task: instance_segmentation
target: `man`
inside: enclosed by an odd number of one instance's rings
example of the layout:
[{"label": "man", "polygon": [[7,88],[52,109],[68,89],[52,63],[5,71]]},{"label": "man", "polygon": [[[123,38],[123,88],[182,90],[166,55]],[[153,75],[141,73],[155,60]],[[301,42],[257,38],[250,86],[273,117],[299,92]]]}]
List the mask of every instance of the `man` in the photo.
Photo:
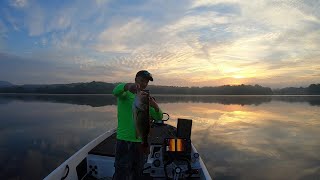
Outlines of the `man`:
[{"label": "man", "polygon": [[[135,79],[135,83],[122,83],[116,86],[113,91],[113,95],[117,97],[118,126],[117,131],[116,158],[115,156],[115,170],[114,179],[118,180],[127,179],[141,179],[139,177],[142,171],[144,162],[144,156],[141,143],[142,142],[141,138],[136,136],[135,123],[133,117],[132,106],[135,96],[137,92],[146,88],[149,81],[153,81],[153,77],[149,72],[145,70],[140,70],[136,75]],[[150,98],[150,105],[149,112],[153,119],[157,120],[161,120],[163,118],[163,114],[161,110],[153,98]]]}]

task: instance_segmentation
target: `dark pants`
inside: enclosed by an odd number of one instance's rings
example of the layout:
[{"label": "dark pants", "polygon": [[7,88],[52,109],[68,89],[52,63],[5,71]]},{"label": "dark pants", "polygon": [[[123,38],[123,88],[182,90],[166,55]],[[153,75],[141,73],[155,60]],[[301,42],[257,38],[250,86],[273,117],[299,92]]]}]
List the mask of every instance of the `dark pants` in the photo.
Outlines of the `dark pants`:
[{"label": "dark pants", "polygon": [[117,140],[116,147],[115,165],[115,173],[113,177],[113,179],[118,180],[126,180],[137,179],[141,179],[141,176],[144,163],[144,155],[142,150],[141,149],[141,143],[137,142],[132,142],[120,140]]}]

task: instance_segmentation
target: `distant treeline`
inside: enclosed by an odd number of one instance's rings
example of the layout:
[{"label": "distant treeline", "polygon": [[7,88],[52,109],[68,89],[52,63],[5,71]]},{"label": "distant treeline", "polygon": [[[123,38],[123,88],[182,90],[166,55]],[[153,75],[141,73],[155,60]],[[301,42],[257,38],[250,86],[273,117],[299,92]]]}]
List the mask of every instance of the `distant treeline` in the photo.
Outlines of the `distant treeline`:
[{"label": "distant treeline", "polygon": [[149,88],[152,93],[157,94],[181,94],[200,95],[254,95],[271,95],[273,94],[272,89],[267,87],[263,87],[259,85],[245,85],[241,84],[243,85],[227,85],[215,87],[186,87],[164,86],[150,86]]},{"label": "distant treeline", "polygon": [[320,84],[312,84],[305,88],[303,87],[296,88],[298,87],[290,87],[279,89],[275,89],[273,90],[273,94],[278,95],[320,95]]},{"label": "distant treeline", "polygon": [[30,93],[51,94],[111,94],[113,89],[113,88],[117,85],[112,83],[98,82],[92,81],[94,82],[84,83],[79,83],[63,84],[41,85],[25,85],[15,86],[0,88],[0,93]]},{"label": "distant treeline", "polygon": [[[147,88],[154,94],[175,94],[186,95],[184,94],[193,95],[295,95],[320,94],[320,84],[312,84],[306,88],[302,87],[298,88],[292,87],[272,90],[271,88],[267,87],[263,87],[259,85],[240,85],[227,85],[215,87],[188,87],[166,86],[159,86],[151,85]],[[97,82],[93,81],[88,83],[57,84],[49,85],[16,85],[5,87],[0,88],[0,93],[21,93],[56,94],[111,94],[113,89],[119,83],[113,83]]]}]

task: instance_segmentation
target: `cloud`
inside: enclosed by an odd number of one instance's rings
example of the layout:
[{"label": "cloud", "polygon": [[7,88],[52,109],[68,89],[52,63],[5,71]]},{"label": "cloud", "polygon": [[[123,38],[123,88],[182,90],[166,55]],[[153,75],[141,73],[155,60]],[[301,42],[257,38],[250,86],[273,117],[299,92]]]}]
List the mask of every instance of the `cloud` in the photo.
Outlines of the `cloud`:
[{"label": "cloud", "polygon": [[103,5],[104,5],[110,1],[108,0],[96,0],[97,5],[100,5],[98,6]]},{"label": "cloud", "polygon": [[[139,33],[136,31],[130,32],[129,28],[125,31],[115,33],[109,30],[104,32],[105,34],[115,34],[114,42],[122,42],[113,44],[110,37],[104,36],[110,52],[110,46],[113,46],[114,50],[133,53],[126,57],[132,60],[127,62],[136,62],[133,51],[137,54],[148,54],[152,58],[143,57],[145,63],[144,67],[149,68],[161,74],[163,78],[167,74],[172,77],[178,74],[189,80],[189,84],[195,82],[202,84],[220,84],[236,82],[241,82],[233,77],[244,77],[240,80],[253,84],[255,80],[259,82],[266,83],[269,81],[276,81],[277,78],[269,78],[278,73],[277,77],[284,76],[290,76],[290,72],[294,72],[298,74],[297,76],[302,75],[306,66],[295,65],[289,62],[297,61],[318,55],[319,44],[317,36],[318,32],[313,30],[317,28],[318,18],[311,14],[307,14],[299,9],[300,6],[294,6],[289,3],[278,3],[279,7],[265,1],[255,3],[239,1],[229,1],[226,3],[223,1],[214,2],[204,1],[196,1],[185,15],[167,23],[160,29],[154,29],[153,24],[141,23],[142,19],[132,22],[141,22],[138,27]],[[131,36],[138,37],[142,34],[145,35],[148,31],[152,31],[156,41],[144,41],[134,44],[137,46],[130,46]],[[225,13],[226,9],[215,7],[239,7],[240,11],[235,14]],[[205,6],[212,8],[217,8],[212,12],[198,12],[199,8]],[[158,52],[166,52],[176,59],[172,60],[163,53],[158,53],[155,58],[151,55]],[[182,54],[186,54],[180,64],[178,58]],[[115,29],[123,29],[119,26],[115,26]],[[120,36],[124,32],[128,37]],[[135,67],[128,63],[123,63],[131,67]],[[153,62],[157,68],[153,69]],[[315,62],[307,63],[309,66]],[[291,70],[283,68],[288,66]],[[158,45],[152,42],[160,42]],[[157,51],[151,51],[154,47]],[[129,42],[123,40],[128,38]],[[165,71],[160,70],[165,67]],[[275,69],[268,71],[273,67]]]},{"label": "cloud", "polygon": [[103,81],[107,81],[111,82],[115,81],[112,76],[112,71],[110,74],[111,69],[117,70],[117,67],[107,68],[98,63],[95,59],[81,58],[82,57],[76,58],[74,62],[66,61],[42,61],[40,57],[38,59],[34,59],[26,57],[22,57],[10,54],[0,53],[0,77],[5,80],[17,84],[22,84],[29,83],[36,84],[65,83],[80,82],[97,80]]},{"label": "cloud", "polygon": [[129,20],[129,21],[122,24],[114,24],[109,28],[105,29],[98,37],[98,43],[95,48],[99,51],[106,52],[125,52],[131,50],[132,46],[130,46],[131,44],[138,45],[137,43],[144,40],[139,38],[143,38],[144,32],[147,32],[148,27],[144,21],[140,18],[134,18],[136,19]]},{"label": "cloud", "polygon": [[[84,73],[84,79],[106,76],[114,76],[114,79],[132,80],[126,76],[133,76],[135,72],[141,69],[148,69],[158,76],[157,82],[190,85],[196,83],[204,85],[219,85],[229,83],[239,83],[244,82],[257,83],[261,82],[266,84],[278,80],[284,83],[286,78],[291,77],[293,72],[298,83],[314,82],[315,69],[309,67],[317,67],[317,58],[320,54],[320,24],[319,1],[313,1],[303,2],[298,0],[288,1],[278,1],[220,0],[174,1],[166,3],[157,0],[134,3],[125,3],[114,1],[97,0],[88,2],[67,2],[58,6],[53,2],[49,5],[34,1],[11,1],[9,7],[5,7],[1,15],[4,15],[0,24],[2,28],[2,36],[14,29],[20,34],[27,32],[32,43],[37,42],[37,47],[29,47],[33,57],[40,57],[48,61],[72,63]],[[102,74],[90,73],[91,70]]]},{"label": "cloud", "polygon": [[215,1],[209,0],[198,0],[196,1],[192,1],[192,5],[191,3],[190,9],[201,7],[204,7],[217,5],[223,3],[236,3],[240,1],[238,0],[213,0]]},{"label": "cloud", "polygon": [[29,33],[30,36],[37,36],[43,34],[45,31],[45,20],[46,20],[45,16],[44,11],[41,7],[37,6],[35,6],[32,8],[32,12],[29,11],[27,17],[26,16],[27,25],[26,23]]},{"label": "cloud", "polygon": [[28,1],[26,0],[11,0],[10,3],[10,5],[16,8],[23,8],[27,6],[28,5]]},{"label": "cloud", "polygon": [[2,20],[0,18],[0,37],[1,39],[7,36],[6,34],[8,30],[7,26],[6,26]]},{"label": "cloud", "polygon": [[[56,2],[44,3],[32,0],[29,1],[25,0],[11,0],[9,9],[4,9],[7,20],[17,29],[18,25],[20,27],[26,28],[29,36],[39,36],[54,32],[60,32],[66,30],[71,27],[76,28],[82,29],[84,26],[87,30],[91,28],[85,26],[87,22],[90,23],[89,19],[96,16],[101,13],[103,13],[104,8],[108,5],[108,1],[102,0],[98,0],[94,3],[90,2],[82,2],[78,1],[72,2],[66,2],[63,4],[56,4]],[[12,16],[16,15],[17,13],[20,17],[20,19]]]},{"label": "cloud", "polygon": [[68,8],[63,8],[55,12],[51,20],[49,21],[48,26],[46,30],[46,32],[50,32],[55,31],[64,30],[71,26],[72,24],[73,19],[75,15],[76,8],[66,7]]},{"label": "cloud", "polygon": [[170,33],[176,33],[189,31],[194,30],[198,30],[202,28],[213,28],[218,25],[222,25],[230,23],[232,16],[219,16],[218,13],[214,12],[199,12],[186,16],[174,23],[166,26],[160,31],[162,31]]},{"label": "cloud", "polygon": [[6,25],[5,25],[1,19],[0,20],[0,50],[5,48],[6,44],[5,46],[5,38],[7,37],[7,33],[8,29]]},{"label": "cloud", "polygon": [[47,16],[45,15],[48,15],[44,8],[35,1],[31,0],[32,1],[22,0],[11,0],[10,2],[10,6],[6,8],[4,8],[4,12],[3,12],[6,19],[12,26],[16,31],[21,29],[21,28],[25,29],[26,28],[29,36],[38,36],[44,33],[45,32]]},{"label": "cloud", "polygon": [[1,18],[0,19],[0,51],[5,49],[6,47],[6,40],[8,37],[7,32],[8,34],[8,29],[7,25],[3,22]]}]

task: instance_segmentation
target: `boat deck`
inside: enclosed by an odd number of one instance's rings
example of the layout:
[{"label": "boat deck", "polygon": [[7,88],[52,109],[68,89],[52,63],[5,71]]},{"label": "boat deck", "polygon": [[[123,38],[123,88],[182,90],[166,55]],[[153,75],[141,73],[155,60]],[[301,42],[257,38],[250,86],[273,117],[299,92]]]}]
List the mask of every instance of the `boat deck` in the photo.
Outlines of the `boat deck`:
[{"label": "boat deck", "polygon": [[[150,144],[154,145],[157,144],[163,144],[163,140],[166,138],[171,138],[175,137],[176,133],[176,128],[172,126],[165,124],[161,124],[159,125],[155,125],[158,127],[154,128],[151,128],[150,133],[149,140]],[[115,157],[116,136],[116,133],[114,133],[114,134],[110,136],[90,151],[89,154],[99,155],[104,156]]]},{"label": "boat deck", "polygon": [[[164,139],[167,138],[174,138],[176,135],[176,128],[170,125],[164,124],[154,124],[155,127],[151,127],[149,137],[149,141],[151,145],[159,145],[163,144]],[[88,154],[95,155],[111,157],[115,157],[116,137],[116,133],[115,133],[110,136],[104,140],[89,152]],[[97,180],[96,178],[88,174],[84,176],[83,180]],[[149,176],[144,176],[143,180],[144,179],[153,179]],[[83,169],[80,171],[85,171],[86,173],[86,165],[83,165]],[[103,179],[112,179],[111,177],[107,177]]]},{"label": "boat deck", "polygon": [[[82,153],[80,151],[70,158],[66,163],[71,163],[70,166],[74,166],[73,169],[72,180],[76,177],[80,180],[103,180],[112,179],[114,172],[114,162],[116,142],[116,131],[109,131],[94,140],[82,149],[86,153]],[[178,119],[177,128],[167,124],[153,124],[154,127],[151,127],[149,137],[149,141],[150,145],[156,145],[151,147],[153,155],[149,155],[148,160],[145,165],[147,165],[146,171],[143,175],[143,179],[160,179],[165,177],[163,168],[166,168],[163,163],[161,167],[150,165],[152,163],[163,159],[156,156],[156,154],[161,148],[166,138],[183,138],[189,140],[190,144],[192,120],[184,119]],[[211,179],[200,157],[189,163],[192,167],[196,168],[190,170],[196,170],[194,174],[193,171],[187,179]],[[65,168],[68,168],[66,176],[69,172],[69,166],[64,167],[60,166],[54,172],[49,175],[48,179],[55,179],[62,174],[65,174]],[[198,153],[195,150],[193,156],[196,158],[194,155]],[[101,142],[97,146],[97,142]],[[79,162],[80,158],[83,159]],[[182,177],[186,177],[183,174]],[[76,171],[76,174],[73,172]],[[180,165],[184,165],[177,163]]]}]

